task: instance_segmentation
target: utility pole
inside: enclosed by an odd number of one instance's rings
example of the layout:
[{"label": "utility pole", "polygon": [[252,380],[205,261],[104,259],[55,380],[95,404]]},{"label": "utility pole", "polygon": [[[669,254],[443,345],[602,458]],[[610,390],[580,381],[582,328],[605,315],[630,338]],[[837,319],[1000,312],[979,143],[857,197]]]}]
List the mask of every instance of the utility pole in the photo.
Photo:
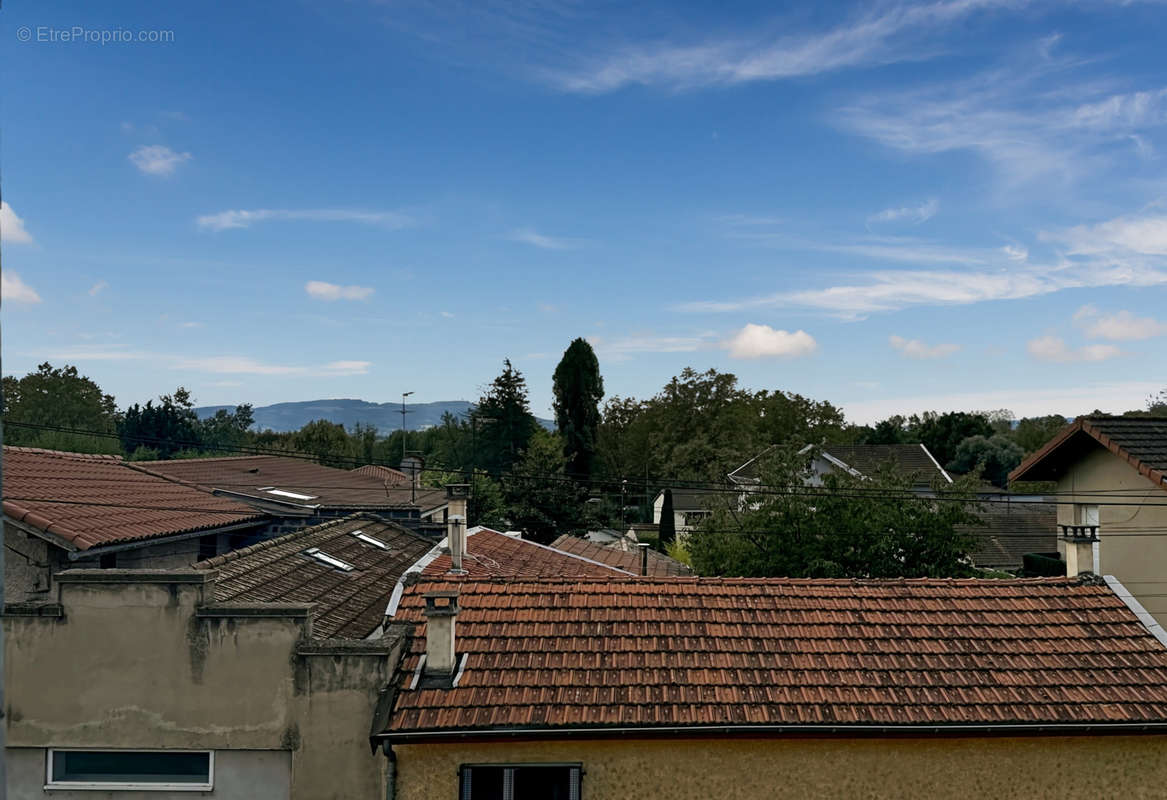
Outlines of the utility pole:
[{"label": "utility pole", "polygon": [[402,440],[402,461],[403,465],[407,454],[406,449],[406,414],[411,412],[406,410],[406,398],[414,393],[412,390],[408,392],[403,392],[400,412],[402,416],[402,424],[401,428]]}]

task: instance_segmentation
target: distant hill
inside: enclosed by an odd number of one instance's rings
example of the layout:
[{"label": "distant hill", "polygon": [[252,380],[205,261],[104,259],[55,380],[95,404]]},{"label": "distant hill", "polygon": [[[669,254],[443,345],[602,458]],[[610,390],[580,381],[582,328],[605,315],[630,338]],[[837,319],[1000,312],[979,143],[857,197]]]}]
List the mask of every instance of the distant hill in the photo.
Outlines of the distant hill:
[{"label": "distant hill", "polygon": [[[401,403],[376,403],[353,399],[324,399],[310,401],[278,403],[254,408],[255,429],[282,432],[298,430],[313,420],[323,419],[342,424],[348,429],[358,423],[374,425],[383,436],[401,428]],[[407,425],[410,430],[418,430],[441,424],[442,417],[447,412],[456,415],[469,413],[474,404],[468,401],[460,400],[407,404]],[[234,405],[197,407],[195,411],[201,419],[210,417],[220,410],[234,411]],[[549,428],[555,427],[550,420],[539,419],[540,423]]]}]

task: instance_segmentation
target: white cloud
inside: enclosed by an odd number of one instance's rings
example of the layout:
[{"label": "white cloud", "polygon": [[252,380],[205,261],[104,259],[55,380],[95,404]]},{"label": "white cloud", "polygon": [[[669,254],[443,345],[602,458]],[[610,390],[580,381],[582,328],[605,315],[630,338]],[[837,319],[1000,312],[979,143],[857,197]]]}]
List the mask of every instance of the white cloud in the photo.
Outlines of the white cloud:
[{"label": "white cloud", "polygon": [[455,314],[451,312],[442,310],[444,311],[439,312],[443,318],[455,318]]},{"label": "white cloud", "polygon": [[1038,360],[1059,363],[1082,362],[1094,362],[1103,361],[1121,355],[1121,350],[1115,346],[1098,344],[1084,346],[1077,349],[1070,348],[1063,339],[1052,334],[1028,341],[1027,349],[1031,356]]},{"label": "white cloud", "polygon": [[941,412],[991,408],[1009,408],[1019,417],[1044,415],[1054,413],[1076,416],[1098,409],[1116,413],[1145,407],[1147,397],[1163,389],[1162,382],[1146,381],[1102,383],[1087,383],[1079,381],[1066,381],[1054,386],[1020,386],[965,393],[890,395],[873,399],[870,391],[864,391],[859,399],[840,403],[848,421],[858,424],[871,424],[895,414],[910,414],[933,410]]},{"label": "white cloud", "polygon": [[151,358],[152,354],[143,351],[129,350],[125,346],[113,345],[83,345],[62,350],[43,352],[40,356],[53,361],[69,361],[73,362],[96,361],[120,361],[139,360]]},{"label": "white cloud", "polygon": [[221,374],[243,374],[268,376],[319,377],[358,375],[368,374],[372,362],[351,360],[330,362],[326,364],[317,366],[272,364],[263,362],[246,356],[211,356],[211,357],[177,358],[170,366],[175,369]]},{"label": "white cloud", "polygon": [[93,298],[109,287],[109,283],[104,280],[100,280],[91,286],[87,293]]},{"label": "white cloud", "polygon": [[811,335],[802,330],[791,332],[775,329],[767,325],[755,324],[751,323],[746,325],[724,345],[731,358],[744,359],[787,357],[799,357],[813,354],[817,349],[817,343]]},{"label": "white cloud", "polygon": [[929,345],[918,339],[906,339],[897,335],[891,335],[888,340],[891,346],[908,358],[919,359],[933,359],[942,358],[952,354],[960,349],[960,345],[948,343]]},{"label": "white cloud", "polygon": [[35,289],[26,284],[15,272],[4,270],[0,275],[0,296],[5,302],[26,303],[31,304],[43,302]]},{"label": "white cloud", "polygon": [[168,176],[173,174],[179,165],[192,159],[192,155],[188,152],[179,153],[161,145],[141,145],[127,157],[142,173],[157,176]]},{"label": "white cloud", "polygon": [[929,57],[926,36],[984,7],[1023,4],[985,0],[955,0],[914,5],[884,6],[851,19],[844,24],[823,31],[770,37],[752,32],[748,36],[683,44],[668,43],[645,46],[629,46],[590,57],[574,68],[544,70],[541,77],[564,92],[601,93],[636,84],[679,90],[799,77],[868,64],[885,64]]},{"label": "white cloud", "polygon": [[1001,248],[1001,252],[1009,259],[1015,261],[1026,261],[1028,258],[1028,248],[1018,245],[1007,245]]},{"label": "white cloud", "polygon": [[1167,323],[1148,317],[1138,317],[1125,309],[1111,314],[1100,314],[1094,306],[1083,306],[1074,316],[1075,320],[1084,326],[1086,335],[1091,338],[1098,338],[1116,341],[1142,340],[1167,335]]},{"label": "white cloud", "polygon": [[571,249],[576,245],[572,240],[558,237],[553,237],[538,233],[532,229],[527,228],[514,231],[506,237],[512,241],[530,245],[540,248],[552,250],[564,250]]},{"label": "white cloud", "polygon": [[6,201],[0,201],[0,238],[6,244],[31,244],[33,240],[25,227],[24,220],[15,213]]},{"label": "white cloud", "polygon": [[369,287],[363,287],[354,285],[344,286],[321,281],[310,281],[305,284],[305,289],[308,295],[313,298],[326,301],[347,300],[364,300],[373,294],[375,290]]},{"label": "white cloud", "polygon": [[926,201],[920,205],[896,208],[889,208],[871,216],[867,220],[869,224],[876,223],[882,223],[905,222],[913,224],[920,224],[932,218],[939,211],[939,202],[934,198]]},{"label": "white cloud", "polygon": [[383,211],[365,211],[342,209],[314,209],[300,210],[278,209],[256,209],[252,210],[229,210],[197,217],[196,224],[201,229],[215,231],[248,228],[258,222],[279,220],[284,221],[292,220],[326,222],[355,222],[394,230],[409,227],[417,223],[412,217],[397,212]]},{"label": "white cloud", "polygon": [[634,354],[643,353],[664,353],[691,352],[713,348],[716,343],[716,334],[709,331],[690,336],[662,336],[647,334],[641,334],[612,339],[601,337],[588,337],[588,341],[599,354],[613,360],[623,360]]},{"label": "white cloud", "polygon": [[1167,255],[1167,216],[1147,215],[1114,218],[1094,225],[1082,225],[1059,231],[1042,232],[1041,236],[1043,240],[1062,244],[1068,247],[1068,252],[1075,255],[1088,255],[1126,253],[1161,256]]}]

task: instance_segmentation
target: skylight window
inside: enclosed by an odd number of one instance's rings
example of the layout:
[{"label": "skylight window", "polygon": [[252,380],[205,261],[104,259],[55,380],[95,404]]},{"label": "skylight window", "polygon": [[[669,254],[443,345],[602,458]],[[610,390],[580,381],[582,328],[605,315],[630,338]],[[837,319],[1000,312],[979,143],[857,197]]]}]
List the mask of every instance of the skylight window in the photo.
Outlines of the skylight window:
[{"label": "skylight window", "polygon": [[316,497],[280,489],[272,488],[269,487],[261,490],[273,495],[299,500],[306,501],[316,499]]},{"label": "skylight window", "polygon": [[323,552],[318,548],[310,548],[304,551],[304,554],[319,562],[346,572],[354,570],[354,566],[342,560],[329,555]]},{"label": "skylight window", "polygon": [[388,545],[381,541],[365,534],[362,531],[359,530],[351,532],[356,538],[365,543],[386,551],[390,549]]}]

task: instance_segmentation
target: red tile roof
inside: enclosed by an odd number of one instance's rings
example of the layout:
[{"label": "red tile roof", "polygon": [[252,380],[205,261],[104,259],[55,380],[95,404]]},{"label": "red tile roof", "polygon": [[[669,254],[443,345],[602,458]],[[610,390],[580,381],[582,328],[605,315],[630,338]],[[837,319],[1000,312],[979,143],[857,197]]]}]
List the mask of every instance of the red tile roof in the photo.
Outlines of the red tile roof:
[{"label": "red tile roof", "polygon": [[[641,574],[642,558],[640,551],[623,550],[616,546],[608,546],[589,541],[581,537],[565,534],[554,541],[551,546],[557,549],[607,564],[637,575]],[[649,548],[647,561],[648,575],[658,577],[691,575],[692,571],[687,565]]]},{"label": "red tile roof", "polygon": [[[977,728],[1023,725],[1167,723],[1167,649],[1107,585],[1070,579],[982,580],[925,579],[867,580],[645,578],[576,580],[436,580],[419,582],[406,590],[397,617],[419,624],[400,669],[394,710],[384,733],[396,739],[521,729],[564,731],[569,729],[772,726],[780,729],[819,726],[845,733],[847,726],[967,726]],[[456,688],[410,688],[424,646],[423,594],[437,590],[458,590],[457,654],[467,656]]]},{"label": "red tile roof", "polygon": [[[220,602],[263,602],[316,603],[313,613],[313,637],[364,639],[382,623],[393,588],[404,572],[431,549],[433,542],[372,514],[360,514],[304,529],[195,564],[198,569],[218,571],[214,597]],[[324,564],[304,553],[312,547],[355,568],[347,571]],[[353,535],[358,532],[387,546],[387,550]]]},{"label": "red tile roof", "polygon": [[983,524],[957,526],[957,531],[974,536],[974,546],[969,556],[976,567],[1013,570],[1023,567],[1023,556],[1028,553],[1049,553],[1057,551],[1057,505],[1052,502],[1012,502],[1006,493],[988,500],[977,513]]},{"label": "red tile roof", "polygon": [[1028,457],[1009,474],[1009,481],[1057,480],[1069,465],[1088,450],[1101,445],[1125,461],[1159,488],[1167,489],[1167,418],[1103,417],[1081,417],[1064,428],[1040,449]]},{"label": "red tile roof", "polygon": [[63,546],[77,550],[193,532],[252,521],[259,522],[265,517],[246,505],[224,498],[214,497],[187,486],[129,469],[119,456],[79,454],[20,447],[4,447],[3,511],[9,518],[59,538]]},{"label": "red tile roof", "polygon": [[[480,527],[469,530],[467,538],[467,551],[462,566],[472,577],[552,577],[585,576],[612,577],[630,574],[621,568],[533,542],[509,536],[491,529]],[[423,574],[427,576],[441,576],[450,569],[451,563],[449,554],[441,554],[425,567]]]},{"label": "red tile roof", "polygon": [[[265,455],[213,458],[202,458],[132,463],[132,467],[188,483],[208,491],[217,489],[231,492],[265,503],[287,503],[319,506],[332,509],[376,509],[405,507],[413,504],[409,488],[389,487],[382,478],[321,465],[306,459]],[[423,511],[446,504],[445,493],[438,488],[416,492],[416,503]],[[271,490],[291,493],[296,496],[273,494]]]},{"label": "red tile roof", "polygon": [[366,465],[351,470],[351,472],[381,479],[388,485],[393,486],[408,486],[411,482],[410,476],[398,470],[388,467],[380,465]]}]

